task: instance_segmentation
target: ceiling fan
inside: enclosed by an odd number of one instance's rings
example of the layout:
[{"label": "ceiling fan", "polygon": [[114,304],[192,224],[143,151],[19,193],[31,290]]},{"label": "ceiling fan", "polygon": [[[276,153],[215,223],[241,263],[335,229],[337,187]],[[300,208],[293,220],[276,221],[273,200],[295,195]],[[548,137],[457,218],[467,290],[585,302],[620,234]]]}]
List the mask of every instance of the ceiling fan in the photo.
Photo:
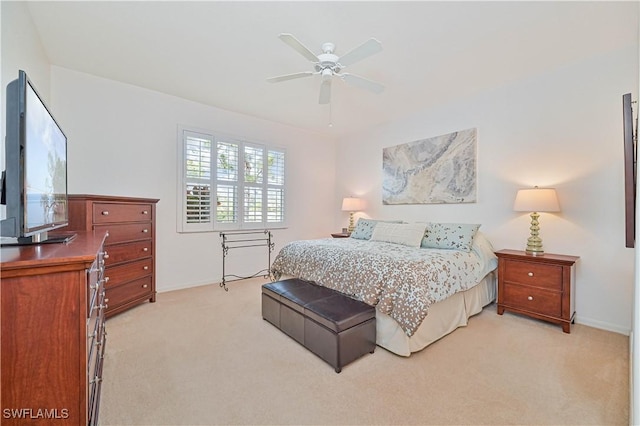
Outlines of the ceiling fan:
[{"label": "ceiling fan", "polygon": [[347,83],[354,86],[369,90],[375,93],[381,93],[385,87],[381,84],[353,74],[341,72],[343,68],[372,55],[382,50],[381,43],[373,37],[342,56],[338,56],[334,53],[335,45],[329,42],[322,44],[322,53],[316,55],[291,34],[283,33],[278,36],[282,41],[291,47],[314,64],[313,67],[314,71],[304,71],[270,78],[266,80],[273,83],[316,75],[321,75],[322,79],[320,89],[319,104],[330,104],[331,96],[331,84],[334,77],[338,77]]}]

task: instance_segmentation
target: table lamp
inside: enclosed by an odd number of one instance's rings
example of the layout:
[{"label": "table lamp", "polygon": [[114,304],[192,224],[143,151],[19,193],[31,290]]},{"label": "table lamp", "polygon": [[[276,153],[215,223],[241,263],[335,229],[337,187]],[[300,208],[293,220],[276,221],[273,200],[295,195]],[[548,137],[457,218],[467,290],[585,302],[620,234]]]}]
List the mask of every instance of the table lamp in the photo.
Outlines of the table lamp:
[{"label": "table lamp", "polygon": [[354,222],[354,212],[363,210],[364,206],[364,201],[361,199],[353,197],[344,197],[342,204],[342,211],[348,211],[350,214],[348,232],[351,233],[353,232],[355,227]]},{"label": "table lamp", "polygon": [[531,217],[530,236],[527,242],[526,253],[533,255],[540,255],[544,254],[542,244],[542,240],[539,236],[540,229],[538,220],[539,216],[538,212],[555,212],[560,211],[559,203],[556,192],[554,188],[538,188],[537,186],[531,189],[524,189],[518,190],[514,204],[514,211],[524,211],[531,212]]}]

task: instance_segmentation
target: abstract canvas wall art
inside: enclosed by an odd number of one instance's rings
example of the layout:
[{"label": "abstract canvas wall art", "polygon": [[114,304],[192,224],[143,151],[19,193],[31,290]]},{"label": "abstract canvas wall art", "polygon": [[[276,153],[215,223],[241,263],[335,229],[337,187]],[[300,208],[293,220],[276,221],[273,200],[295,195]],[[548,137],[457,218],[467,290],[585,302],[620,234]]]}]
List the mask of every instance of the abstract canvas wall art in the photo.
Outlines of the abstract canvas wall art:
[{"label": "abstract canvas wall art", "polygon": [[433,137],[383,149],[383,180],[382,187],[383,204],[433,204],[456,203],[476,203],[476,149],[477,129],[473,128],[444,135]]}]

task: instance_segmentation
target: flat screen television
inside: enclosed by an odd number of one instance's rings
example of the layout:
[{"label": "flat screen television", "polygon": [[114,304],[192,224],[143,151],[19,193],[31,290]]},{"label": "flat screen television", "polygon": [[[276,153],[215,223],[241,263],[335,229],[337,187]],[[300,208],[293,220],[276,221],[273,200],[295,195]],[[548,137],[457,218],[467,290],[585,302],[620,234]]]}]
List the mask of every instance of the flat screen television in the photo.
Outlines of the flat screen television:
[{"label": "flat screen television", "polygon": [[625,181],[625,247],[630,248],[635,248],[635,237],[636,231],[635,227],[636,207],[637,173],[637,150],[636,146],[637,138],[637,120],[635,123],[635,131],[633,117],[632,98],[630,93],[623,95],[623,125],[624,159]]},{"label": "flat screen television", "polygon": [[[5,170],[2,176],[2,192],[0,202],[6,205],[6,218],[0,221],[0,236],[15,238],[14,244],[27,244],[64,241],[69,239],[68,235],[53,238],[48,232],[68,225],[67,170],[67,140],[66,136],[24,71],[20,70],[18,78],[7,85],[6,100]],[[3,245],[8,242],[3,238]]]}]

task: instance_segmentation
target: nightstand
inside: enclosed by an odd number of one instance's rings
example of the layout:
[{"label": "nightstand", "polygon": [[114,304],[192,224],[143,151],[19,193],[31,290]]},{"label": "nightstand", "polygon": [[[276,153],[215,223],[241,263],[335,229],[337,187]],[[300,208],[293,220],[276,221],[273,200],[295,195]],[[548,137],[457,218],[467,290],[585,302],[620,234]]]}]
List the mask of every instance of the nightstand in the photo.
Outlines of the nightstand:
[{"label": "nightstand", "polygon": [[498,271],[498,289],[497,312],[500,316],[507,310],[561,325],[564,333],[570,333],[570,326],[575,316],[575,264],[579,257],[566,255],[546,254],[535,256],[519,250],[500,250],[495,253],[499,258]]},{"label": "nightstand", "polygon": [[350,233],[345,233],[339,232],[341,233],[333,233],[330,235],[334,238],[346,238],[350,237]]}]

